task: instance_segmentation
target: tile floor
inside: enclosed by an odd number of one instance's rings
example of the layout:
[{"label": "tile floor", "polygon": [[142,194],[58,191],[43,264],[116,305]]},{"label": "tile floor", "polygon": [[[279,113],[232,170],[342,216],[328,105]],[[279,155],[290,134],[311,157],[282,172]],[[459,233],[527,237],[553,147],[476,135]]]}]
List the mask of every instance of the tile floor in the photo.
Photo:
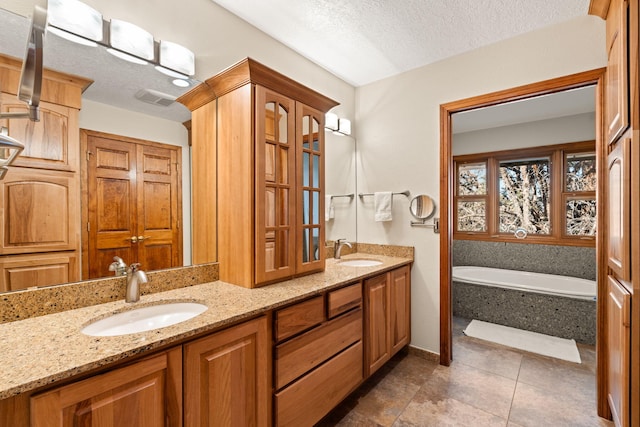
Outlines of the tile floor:
[{"label": "tile floor", "polygon": [[441,366],[435,361],[425,359],[413,353],[400,352],[316,426],[365,426],[369,427],[392,426],[451,426],[474,427],[492,426],[513,427],[561,427],[568,426],[583,427],[594,426],[609,427],[614,425],[596,415],[595,368],[595,352],[593,347],[579,345],[582,361],[580,365],[525,352],[465,336],[462,331],[470,321],[454,317],[454,361],[449,368]]}]

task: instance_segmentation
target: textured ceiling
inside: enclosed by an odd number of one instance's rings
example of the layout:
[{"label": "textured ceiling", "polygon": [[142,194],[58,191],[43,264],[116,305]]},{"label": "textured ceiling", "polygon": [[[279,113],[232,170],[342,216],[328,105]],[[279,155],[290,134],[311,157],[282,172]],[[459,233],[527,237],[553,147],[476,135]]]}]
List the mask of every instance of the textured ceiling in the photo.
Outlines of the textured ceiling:
[{"label": "textured ceiling", "polygon": [[212,0],[299,53],[355,86],[359,86],[493,43],[550,25],[560,23],[588,13],[589,0],[314,0]]}]

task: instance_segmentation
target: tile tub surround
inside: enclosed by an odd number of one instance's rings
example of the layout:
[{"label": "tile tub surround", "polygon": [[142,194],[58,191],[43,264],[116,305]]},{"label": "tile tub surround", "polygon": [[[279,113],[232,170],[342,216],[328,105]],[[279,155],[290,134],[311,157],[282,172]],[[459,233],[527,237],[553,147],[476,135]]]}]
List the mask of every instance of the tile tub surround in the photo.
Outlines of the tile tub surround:
[{"label": "tile tub surround", "polygon": [[[124,299],[126,290],[126,279],[122,277],[109,277],[61,285],[4,293],[0,294],[0,324],[99,304]],[[198,284],[216,281],[219,277],[219,267],[217,263],[213,263],[147,272],[149,282],[141,285],[141,294],[145,295]]]},{"label": "tile tub surround", "polygon": [[515,243],[477,241],[468,240],[453,240],[453,266],[480,266],[567,276],[576,277],[592,280],[596,280],[596,261],[595,248],[589,247],[560,246],[550,245]]},{"label": "tile tub surround", "polygon": [[[129,304],[121,300],[8,323],[0,324],[0,393],[1,399],[39,388],[70,377],[95,370],[136,355],[182,342],[186,339],[214,331],[254,317],[266,312],[340,286],[369,277],[413,262],[412,258],[389,257],[376,255],[383,264],[371,267],[344,267],[330,259],[324,272],[319,273],[255,289],[248,289],[219,281],[144,295],[139,303]],[[87,324],[102,317],[137,306],[172,300],[201,302],[210,307],[206,312],[190,320],[161,329],[116,337],[92,337],[83,335],[80,331]],[[356,253],[344,259],[363,257],[371,254]]]},{"label": "tile tub surround", "polygon": [[526,330],[569,339],[574,339],[578,342],[590,345],[595,345],[596,333],[596,302],[577,299],[495,287],[453,282],[452,287],[452,303],[454,316],[485,321]]}]

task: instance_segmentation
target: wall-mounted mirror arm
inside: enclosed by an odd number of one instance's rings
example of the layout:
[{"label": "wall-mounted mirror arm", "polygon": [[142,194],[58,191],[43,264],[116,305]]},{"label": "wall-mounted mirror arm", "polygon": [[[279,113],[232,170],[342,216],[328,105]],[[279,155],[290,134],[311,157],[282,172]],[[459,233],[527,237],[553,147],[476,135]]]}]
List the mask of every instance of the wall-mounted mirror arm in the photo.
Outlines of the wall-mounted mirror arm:
[{"label": "wall-mounted mirror arm", "polygon": [[18,99],[28,104],[29,109],[27,113],[21,113],[10,112],[0,114],[0,119],[8,119],[27,118],[33,121],[39,121],[39,105],[42,85],[43,65],[43,51],[44,37],[47,20],[47,11],[41,7],[35,6],[26,47],[25,55],[22,67],[18,92]]},{"label": "wall-mounted mirror arm", "polygon": [[432,223],[428,223],[426,222],[433,214],[435,210],[435,203],[431,197],[424,194],[415,196],[411,201],[409,208],[412,216],[419,221],[410,221],[411,226],[433,228],[434,233],[439,233],[439,218],[434,218]]}]

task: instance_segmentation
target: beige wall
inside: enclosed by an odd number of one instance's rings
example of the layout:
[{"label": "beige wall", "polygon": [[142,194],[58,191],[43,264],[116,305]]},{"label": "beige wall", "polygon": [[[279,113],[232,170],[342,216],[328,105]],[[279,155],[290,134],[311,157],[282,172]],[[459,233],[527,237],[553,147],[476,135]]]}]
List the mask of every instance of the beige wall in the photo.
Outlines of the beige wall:
[{"label": "beige wall", "polygon": [[[595,140],[595,113],[585,113],[581,114],[551,119],[498,127],[454,134],[452,138],[452,151],[454,156],[458,155],[515,149],[592,140]],[[455,113],[452,119],[455,123]]]},{"label": "beige wall", "polygon": [[[439,200],[439,106],[448,102],[605,66],[606,62],[604,22],[597,18],[587,16],[520,36],[359,88],[356,92],[357,115],[355,125],[358,131],[358,191],[400,191],[408,189],[414,194],[425,193]],[[358,240],[362,242],[386,243],[415,246],[416,261],[412,271],[412,345],[439,353],[439,235],[426,228],[411,228],[408,201],[403,197],[395,197],[392,223],[374,223],[371,201],[358,202]]]}]

